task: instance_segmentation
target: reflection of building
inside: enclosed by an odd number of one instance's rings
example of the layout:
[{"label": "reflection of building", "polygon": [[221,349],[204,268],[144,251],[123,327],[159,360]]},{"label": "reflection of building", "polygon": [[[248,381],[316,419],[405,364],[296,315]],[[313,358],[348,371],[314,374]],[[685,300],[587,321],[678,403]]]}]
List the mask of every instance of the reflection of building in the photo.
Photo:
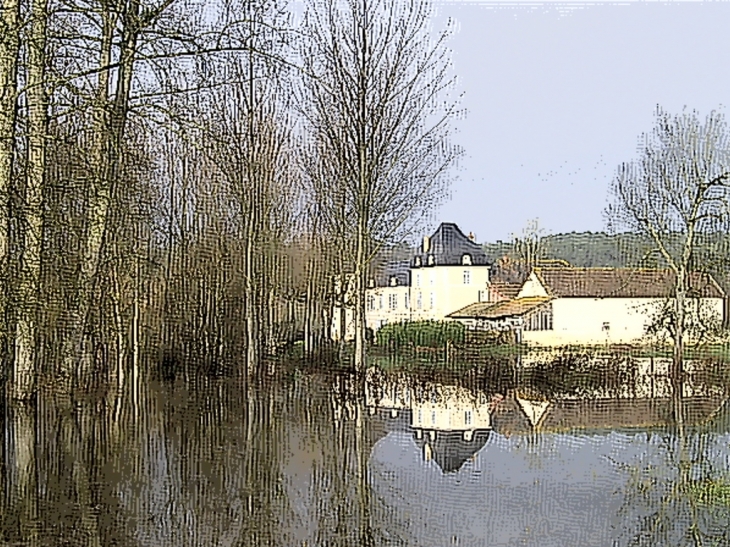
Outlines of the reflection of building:
[{"label": "reflection of building", "polygon": [[468,441],[458,432],[449,431],[440,433],[433,439],[426,437],[418,438],[414,432],[415,441],[421,450],[425,461],[434,460],[444,473],[458,472],[466,462],[475,458],[476,454],[487,442],[492,430],[483,430],[476,432],[472,438]]},{"label": "reflection of building", "polygon": [[[448,317],[463,322],[468,328],[491,330],[512,329],[523,341],[549,346],[572,344],[622,343],[637,341],[643,337],[652,318],[665,304],[672,294],[675,276],[667,270],[617,268],[580,268],[556,267],[552,268],[535,268],[515,298],[495,303],[475,302],[452,313]],[[724,292],[710,275],[691,274],[689,301],[705,319],[711,317],[722,320]]]},{"label": "reflection of building", "polygon": [[493,403],[482,393],[475,393],[463,387],[429,383],[414,386],[411,380],[404,376],[385,379],[371,376],[366,387],[366,403],[371,417],[389,421],[395,429],[402,430],[406,420],[425,460],[435,460],[444,472],[458,471],[465,462],[479,451],[487,441],[492,427],[490,412]]},{"label": "reflection of building", "polygon": [[[673,412],[672,399],[668,397],[644,398],[596,398],[568,399],[552,401],[538,400],[512,392],[496,405],[493,414],[494,429],[504,435],[538,432],[582,431],[594,431],[612,429],[643,428],[664,426],[673,424]],[[687,423],[692,424],[702,423],[710,418],[724,403],[725,397],[719,394],[713,395],[688,397],[684,399]]]},{"label": "reflection of building", "polygon": [[486,396],[482,394],[476,394],[462,387],[431,384],[426,387],[423,392],[413,397],[411,406],[412,414],[412,426],[419,438],[425,434],[433,438],[437,437],[437,432],[461,432],[465,440],[470,440],[476,430],[484,430],[491,429],[491,421]]},{"label": "reflection of building", "polygon": [[[423,246],[408,258],[386,264],[381,275],[370,280],[366,296],[366,322],[368,327],[375,331],[385,324],[406,321],[431,320],[443,320],[446,315],[472,302],[486,298],[490,266],[482,247],[475,242],[473,234],[466,237],[454,223],[442,223],[430,237],[424,237]],[[334,309],[332,334],[334,339],[339,339],[343,328],[346,340],[354,338],[354,318],[352,307],[339,307]],[[497,290],[509,293],[508,287],[502,287]]]}]

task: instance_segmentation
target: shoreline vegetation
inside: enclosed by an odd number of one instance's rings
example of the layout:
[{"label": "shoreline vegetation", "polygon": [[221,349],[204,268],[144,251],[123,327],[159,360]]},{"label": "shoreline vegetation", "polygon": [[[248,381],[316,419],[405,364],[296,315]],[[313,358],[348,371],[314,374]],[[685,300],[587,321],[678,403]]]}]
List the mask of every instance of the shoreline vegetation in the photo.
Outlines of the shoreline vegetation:
[{"label": "shoreline vegetation", "polygon": [[[631,391],[643,373],[668,377],[673,351],[671,344],[616,344],[550,347],[542,347],[506,342],[503,336],[468,341],[469,334],[449,326],[440,331],[436,321],[429,325],[395,325],[367,348],[367,367],[387,376],[405,374],[423,378],[437,378],[459,382],[477,378],[494,385],[489,388],[502,389],[517,381],[539,384],[546,395],[567,394],[578,395],[601,389]],[[688,345],[684,348],[685,376],[695,378],[712,388],[730,392],[730,342],[722,341],[697,345]],[[290,371],[352,372],[354,344],[349,343],[323,345],[320,352],[307,357],[302,342],[295,342],[277,357],[277,362]]]}]

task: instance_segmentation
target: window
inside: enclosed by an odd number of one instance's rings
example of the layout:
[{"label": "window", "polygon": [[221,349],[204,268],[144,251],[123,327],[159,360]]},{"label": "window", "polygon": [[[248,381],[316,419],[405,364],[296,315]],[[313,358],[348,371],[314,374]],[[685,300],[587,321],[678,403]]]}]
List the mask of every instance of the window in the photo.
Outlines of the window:
[{"label": "window", "polygon": [[434,265],[434,256],[432,255],[428,255],[428,265]]},{"label": "window", "polygon": [[417,294],[417,309],[422,309],[422,293],[419,291]]},{"label": "window", "polygon": [[430,309],[434,309],[435,307],[435,295],[432,291],[430,294]]},{"label": "window", "polygon": [[383,309],[383,296],[381,293],[379,296],[379,309]]},{"label": "window", "polygon": [[368,306],[368,310],[370,310],[371,311],[375,309],[375,298],[373,295],[369,295],[367,301]]},{"label": "window", "polygon": [[410,301],[409,294],[407,291],[404,296],[404,301],[405,299],[404,306],[406,310],[410,309]]},{"label": "window", "polygon": [[421,266],[421,259],[420,257],[416,257],[414,263],[416,268]]},{"label": "window", "polygon": [[390,294],[389,297],[389,310],[393,310],[397,309],[397,295],[395,294]]},{"label": "window", "polygon": [[468,254],[464,254],[462,257],[462,264],[465,265],[470,265],[472,264],[472,260],[470,255]]},{"label": "window", "polygon": [[608,322],[603,322],[602,326],[602,330],[605,332],[611,331],[610,330],[610,323]]},{"label": "window", "polygon": [[546,331],[553,330],[553,313],[552,304],[548,304],[545,308],[540,309],[529,316],[526,321],[525,330],[530,331]]},{"label": "window", "polygon": [[420,278],[421,280],[420,272],[418,273],[416,273],[416,286],[420,286]]},{"label": "window", "polygon": [[430,285],[433,286],[435,282],[435,272],[431,271],[430,276]]},{"label": "window", "polygon": [[466,412],[465,410],[465,425],[471,425],[472,418],[472,414],[471,411],[467,410]]},{"label": "window", "polygon": [[463,284],[465,285],[469,285],[470,283],[470,271],[468,270],[464,270],[463,273]]},{"label": "window", "polygon": [[433,411],[431,413],[431,423],[434,424],[436,423],[436,413],[437,412]]},{"label": "window", "polygon": [[418,422],[421,423],[423,422],[422,409],[419,409],[418,412]]}]

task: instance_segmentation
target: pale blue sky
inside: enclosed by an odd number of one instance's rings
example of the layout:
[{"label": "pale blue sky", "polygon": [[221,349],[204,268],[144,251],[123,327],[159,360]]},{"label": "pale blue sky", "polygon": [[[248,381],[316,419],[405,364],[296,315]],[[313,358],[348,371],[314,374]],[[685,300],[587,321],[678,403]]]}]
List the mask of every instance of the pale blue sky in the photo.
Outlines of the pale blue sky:
[{"label": "pale blue sky", "polygon": [[730,96],[730,48],[728,42],[730,3],[689,1],[668,3],[653,2],[597,3],[528,3],[504,1],[499,4],[449,0],[439,2],[435,28],[443,28],[446,16],[456,19],[458,31],[451,41],[454,65],[468,115],[458,122],[457,140],[467,150],[449,199],[434,220],[457,222],[464,232],[473,231],[480,242],[509,238],[511,233],[520,231],[528,219],[537,217],[548,233],[604,229],[602,212],[606,202],[608,184],[619,162],[634,158],[638,134],[651,129],[656,105],[675,112],[687,106],[704,114],[727,103]]}]

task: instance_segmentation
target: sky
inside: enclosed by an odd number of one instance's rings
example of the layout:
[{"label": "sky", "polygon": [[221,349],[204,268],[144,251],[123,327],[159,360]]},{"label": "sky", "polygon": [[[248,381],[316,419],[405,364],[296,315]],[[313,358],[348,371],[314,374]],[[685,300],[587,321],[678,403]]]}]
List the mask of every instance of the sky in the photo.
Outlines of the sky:
[{"label": "sky", "polygon": [[450,42],[458,89],[464,93],[462,103],[467,115],[456,122],[454,140],[466,150],[455,175],[450,197],[434,215],[433,228],[440,222],[456,222],[465,233],[473,232],[480,242],[507,240],[535,217],[547,234],[604,230],[609,184],[619,164],[635,158],[638,136],[651,130],[657,105],[672,113],[694,108],[704,116],[714,109],[728,113],[725,106],[730,99],[730,45],[729,40],[730,2],[679,1],[675,2],[572,3],[504,1],[490,4],[473,0],[440,0],[433,29],[443,28],[448,18],[455,19],[457,29]]}]

